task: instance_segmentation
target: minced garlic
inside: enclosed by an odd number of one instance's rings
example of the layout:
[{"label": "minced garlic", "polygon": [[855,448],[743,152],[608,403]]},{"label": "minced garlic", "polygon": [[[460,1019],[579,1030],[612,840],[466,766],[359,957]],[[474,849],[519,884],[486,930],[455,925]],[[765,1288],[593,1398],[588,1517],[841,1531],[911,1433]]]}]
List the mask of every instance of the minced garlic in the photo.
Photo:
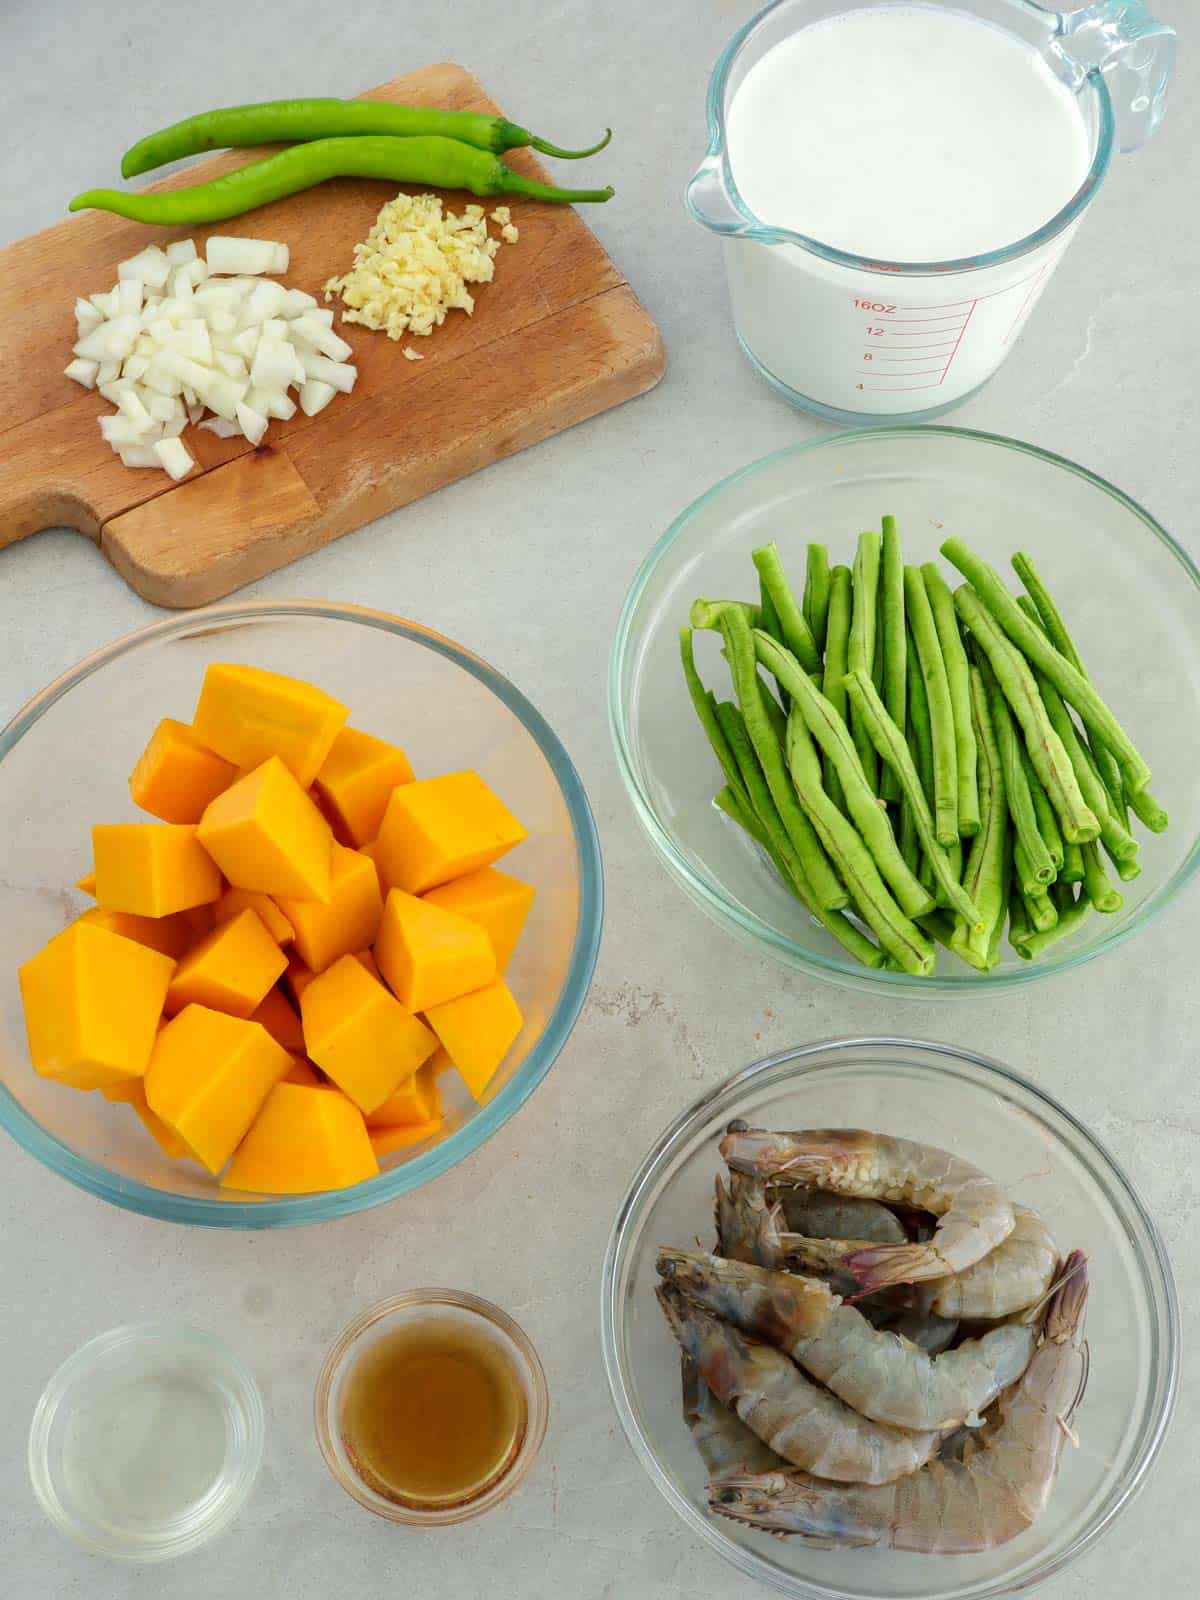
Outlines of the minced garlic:
[{"label": "minced garlic", "polygon": [[[399,195],[382,208],[365,242],[354,245],[354,266],[345,276],[332,278],[324,285],[326,300],[339,293],[345,306],[341,320],[384,331],[396,341],[406,334],[425,336],[442,323],[452,308],[473,314],[474,300],[467,285],[492,281],[499,241],[489,236],[483,206],[468,204],[461,216],[445,211],[438,195]],[[492,216],[497,220],[504,211],[502,237],[513,243],[518,233],[508,220],[508,208],[500,207]],[[404,351],[408,359],[421,359],[414,351]]]}]

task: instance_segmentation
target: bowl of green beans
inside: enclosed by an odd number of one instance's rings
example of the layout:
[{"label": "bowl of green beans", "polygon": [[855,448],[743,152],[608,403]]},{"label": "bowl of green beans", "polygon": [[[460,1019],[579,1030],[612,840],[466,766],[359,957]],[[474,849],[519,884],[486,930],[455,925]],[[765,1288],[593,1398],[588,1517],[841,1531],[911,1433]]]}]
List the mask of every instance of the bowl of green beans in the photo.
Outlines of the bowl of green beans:
[{"label": "bowl of green beans", "polygon": [[850,986],[904,992],[1012,987],[1069,970],[1127,941],[1182,890],[1200,862],[1200,798],[1195,731],[1200,710],[1200,571],[1152,516],[1107,481],[1064,459],[1008,438],[937,426],[881,428],[825,437],[773,454],[722,481],[686,509],[646,557],[625,600],[610,663],[607,699],[618,763],[638,817],[669,872],[713,920],[782,963]]}]

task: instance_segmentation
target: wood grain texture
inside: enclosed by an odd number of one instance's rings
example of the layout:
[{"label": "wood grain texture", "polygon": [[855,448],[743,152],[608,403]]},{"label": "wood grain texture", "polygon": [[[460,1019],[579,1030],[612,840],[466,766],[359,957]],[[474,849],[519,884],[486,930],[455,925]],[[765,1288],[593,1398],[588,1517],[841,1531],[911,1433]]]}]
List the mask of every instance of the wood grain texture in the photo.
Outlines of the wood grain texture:
[{"label": "wood grain texture", "polygon": [[[326,278],[349,267],[353,244],[364,237],[392,187],[369,180],[337,180],[210,229],[151,229],[102,213],[84,213],[0,251],[0,326],[6,331],[0,370],[0,547],[47,526],[70,526],[92,538],[136,592],[164,607],[189,607],[215,600],[383,514],[654,386],[665,361],[658,331],[577,210],[513,197],[509,202],[521,239],[499,251],[494,282],[478,287],[474,316],[453,313],[430,338],[399,341],[338,321],[360,375],[352,395],[337,397],[317,418],[274,422],[260,448],[189,427],[185,436],[198,468],[179,485],[159,471],[126,469],[100,437],[95,419],[112,407],[62,376],[74,338],[75,297],[111,287],[119,261],[154,241],[226,231],[286,241],[292,253],[286,283],[318,293]],[[466,70],[449,63],[426,68],[370,92],[370,98],[482,111],[498,109]],[[207,160],[152,187],[197,182],[251,159],[257,152],[237,151]],[[540,178],[554,177],[527,151],[506,156],[513,167]],[[401,353],[410,342],[425,359],[411,363]],[[451,194],[446,204],[458,210],[474,197]]]}]

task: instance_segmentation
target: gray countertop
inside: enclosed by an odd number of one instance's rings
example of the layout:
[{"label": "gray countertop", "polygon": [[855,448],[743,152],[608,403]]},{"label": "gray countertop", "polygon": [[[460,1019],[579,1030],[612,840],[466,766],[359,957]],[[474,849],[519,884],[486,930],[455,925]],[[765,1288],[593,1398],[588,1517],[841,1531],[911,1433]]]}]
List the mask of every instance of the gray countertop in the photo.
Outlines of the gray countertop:
[{"label": "gray countertop", "polygon": [[[654,393],[377,522],[245,592],[359,601],[417,618],[477,649],[524,689],[564,737],[595,807],[606,863],[609,916],[592,996],[577,1030],[537,1097],[480,1152],[408,1200],[316,1229],[242,1235],[176,1228],[110,1208],[69,1187],[5,1139],[0,1224],[4,1290],[0,1404],[0,1535],[4,1600],[235,1600],[416,1593],[477,1600],[669,1600],[706,1594],[741,1600],[764,1592],[723,1566],[676,1522],[627,1448],[610,1405],[598,1350],[598,1272],[611,1219],[635,1159],[687,1101],[750,1059],[792,1042],[891,1030],[978,1046],[1043,1082],[1125,1162],[1159,1220],[1174,1260],[1188,1330],[1200,1315],[1200,1106],[1193,1048],[1200,1022],[1193,951],[1200,901],[1194,892],[1128,947],[1061,982],[993,1000],[888,1004],[781,972],[700,918],[655,862],[627,803],[610,750],[602,689],[610,635],[634,566],[675,513],[722,474],[823,427],[773,398],[738,356],[729,324],[719,249],[684,216],[680,191],[702,147],[705,77],[726,39],[755,9],[749,0],[625,0],[339,6],[300,0],[178,6],[11,0],[0,17],[0,242],[56,222],[68,195],[107,176],[130,138],[196,107],[296,92],[351,93],[431,60],[462,60],[515,116],[568,143],[611,121],[618,133],[603,165],[619,199],[588,218],[663,330],[670,366]],[[1200,281],[1200,122],[1194,44],[1187,39],[1166,125],[1141,155],[1120,160],[1006,366],[953,421],[1031,440],[1112,478],[1197,552],[1196,282]],[[247,1514],[214,1546],[167,1569],[128,1570],[79,1554],[41,1517],[26,1479],[23,1446],[33,1405],[50,1371],[86,1338],[116,1321],[177,1317],[225,1334],[263,1382],[270,1422],[266,1466]],[[525,1324],[546,1361],[554,1406],[549,1439],[533,1477],[497,1515],[452,1532],[401,1532],[360,1512],[328,1479],[312,1440],[311,1389],[323,1353],[349,1315],[387,1292],[430,1281],[457,1284],[498,1300]],[[0,721],[86,652],[161,615],[129,591],[86,538],[53,530],[0,553]],[[1186,1385],[1172,1437],[1144,1494],[1096,1550],[1044,1589],[1048,1598],[1192,1595],[1200,1390]],[[1183,30],[1191,8],[1181,0],[1157,0],[1156,10]]]}]

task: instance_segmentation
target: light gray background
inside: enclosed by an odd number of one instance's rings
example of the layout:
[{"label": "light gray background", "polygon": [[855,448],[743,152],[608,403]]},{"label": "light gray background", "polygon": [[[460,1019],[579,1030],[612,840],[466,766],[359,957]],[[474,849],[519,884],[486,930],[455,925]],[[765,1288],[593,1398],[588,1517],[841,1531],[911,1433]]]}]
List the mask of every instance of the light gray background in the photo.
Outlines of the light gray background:
[{"label": "light gray background", "polygon": [[[52,1176],[5,1140],[0,1196],[0,1591],[6,1600],[309,1599],[406,1591],[461,1600],[668,1600],[761,1595],[683,1532],[620,1436],[602,1375],[598,1334],[598,1271],[611,1219],[633,1165],[663,1125],[700,1091],[754,1057],[790,1043],[855,1032],[899,1031],[981,1047],[1044,1082],[1127,1163],[1167,1235],[1189,1332],[1199,1312],[1195,939],[1200,903],[1194,893],[1133,944],[1060,984],[993,1001],[882,1003],[782,973],[705,922],[657,866],[635,823],[611,757],[602,692],[608,646],[624,591],[645,550],[680,509],[721,475],[822,426],[777,402],[740,361],[728,324],[718,247],[684,216],[680,191],[702,148],[705,79],[726,38],[756,9],[748,0],[509,0],[200,3],[11,1],[0,9],[0,243],[58,221],[72,192],[112,178],[120,151],[136,136],[195,108],[293,93],[352,93],[426,62],[456,58],[476,71],[514,117],[568,143],[616,127],[603,167],[619,198],[588,218],[661,326],[670,358],[667,379],[649,396],[378,522],[246,592],[360,601],[409,615],[470,644],[523,687],[563,736],[588,788],[603,840],[610,910],[594,988],[581,1024],[537,1097],[482,1151],[414,1197],[320,1229],[243,1235],[184,1230],[108,1208]],[[1114,479],[1197,551],[1197,283],[1200,279],[1200,127],[1193,39],[1187,40],[1166,127],[1141,155],[1120,160],[1006,367],[953,421],[1036,441]],[[221,1331],[246,1357],[264,1387],[270,1422],[266,1467],[247,1515],[216,1545],[170,1568],[131,1571],[77,1554],[40,1516],[25,1478],[24,1441],[34,1401],[51,1370],[83,1340],[117,1320],[176,1317]],[[456,1284],[499,1300],[527,1326],[546,1362],[554,1404],[550,1436],[534,1476],[498,1514],[464,1529],[422,1534],[396,1530],[358,1510],[327,1478],[311,1436],[311,1389],[323,1352],[348,1316],[386,1293],[427,1282]],[[0,721],[84,653],[161,615],[130,592],[85,538],[60,530],[0,553]],[[1145,1494],[1096,1551],[1042,1592],[1058,1600],[1194,1594],[1197,1396],[1186,1387],[1172,1438]],[[1156,10],[1183,30],[1192,6],[1158,0]]]}]

